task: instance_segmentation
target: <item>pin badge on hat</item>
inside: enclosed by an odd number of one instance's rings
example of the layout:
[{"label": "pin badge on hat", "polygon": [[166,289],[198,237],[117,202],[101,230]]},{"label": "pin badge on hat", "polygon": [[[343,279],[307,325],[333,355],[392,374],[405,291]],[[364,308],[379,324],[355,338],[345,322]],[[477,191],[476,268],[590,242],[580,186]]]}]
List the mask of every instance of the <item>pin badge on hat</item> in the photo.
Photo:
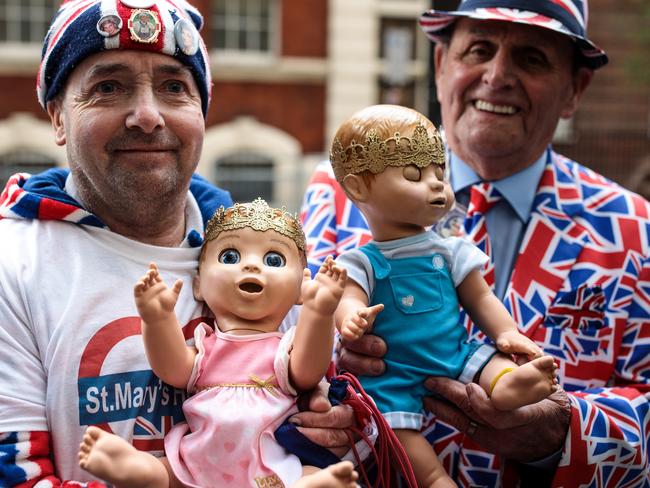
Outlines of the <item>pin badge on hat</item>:
[{"label": "pin badge on hat", "polygon": [[118,34],[122,28],[123,24],[122,19],[117,15],[113,14],[109,14],[100,18],[96,26],[98,33],[104,37],[112,37]]},{"label": "pin badge on hat", "polygon": [[121,3],[126,6],[132,8],[136,8],[144,9],[152,7],[155,3],[155,0],[121,0]]},{"label": "pin badge on hat", "polygon": [[175,23],[174,30],[174,34],[177,45],[182,52],[187,55],[190,56],[194,55],[198,51],[199,41],[198,33],[193,23],[186,19],[180,19]]},{"label": "pin badge on hat", "polygon": [[147,43],[155,43],[161,30],[161,23],[156,12],[144,9],[135,9],[132,13],[128,21],[128,27],[131,34],[131,39],[138,42]]}]

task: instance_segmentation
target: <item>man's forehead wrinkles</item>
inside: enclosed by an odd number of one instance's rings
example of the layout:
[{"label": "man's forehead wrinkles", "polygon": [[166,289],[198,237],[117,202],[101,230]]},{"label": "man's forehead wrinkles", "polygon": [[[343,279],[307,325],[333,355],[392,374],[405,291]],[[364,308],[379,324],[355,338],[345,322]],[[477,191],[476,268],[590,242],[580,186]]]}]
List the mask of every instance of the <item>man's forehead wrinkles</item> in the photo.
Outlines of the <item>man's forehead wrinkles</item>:
[{"label": "man's forehead wrinkles", "polygon": [[192,76],[191,70],[185,66],[180,64],[162,64],[154,67],[154,74],[159,75],[181,75]]},{"label": "man's forehead wrinkles", "polygon": [[521,43],[531,45],[536,45],[540,42],[549,41],[554,37],[533,27],[524,25],[509,24],[505,22],[495,21],[474,21],[469,25],[468,32],[473,35],[497,38],[506,37],[517,43]]},{"label": "man's forehead wrinkles", "polygon": [[99,63],[92,66],[88,72],[88,78],[100,77],[114,74],[120,72],[127,72],[131,70],[130,66],[124,63],[114,63]]},{"label": "man's forehead wrinkles", "polygon": [[[135,75],[139,74],[141,70],[134,67],[127,63],[118,62],[112,63],[101,63],[93,65],[88,71],[86,78],[90,79],[111,76],[118,74]],[[192,76],[191,72],[186,66],[169,63],[162,64],[153,66],[153,74],[156,76],[166,75],[183,76]]]}]

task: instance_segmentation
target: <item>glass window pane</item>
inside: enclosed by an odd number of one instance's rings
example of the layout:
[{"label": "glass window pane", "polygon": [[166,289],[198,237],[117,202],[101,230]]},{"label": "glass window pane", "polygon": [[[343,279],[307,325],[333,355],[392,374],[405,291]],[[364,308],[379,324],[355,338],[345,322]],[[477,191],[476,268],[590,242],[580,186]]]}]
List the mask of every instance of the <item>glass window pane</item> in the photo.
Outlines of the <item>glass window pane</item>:
[{"label": "glass window pane", "polygon": [[41,43],[44,37],[50,22],[60,3],[59,0],[5,0],[0,2],[0,42],[12,42]]},{"label": "glass window pane", "polygon": [[268,52],[271,48],[271,37],[273,30],[271,10],[276,0],[212,0],[214,7],[210,27],[212,31],[212,36],[216,49],[221,49],[254,52]]},{"label": "glass window pane", "polygon": [[215,166],[215,181],[217,185],[231,192],[232,197],[234,202],[247,202],[260,197],[270,202],[273,198],[273,160],[263,155],[247,152],[239,152],[217,159]]}]

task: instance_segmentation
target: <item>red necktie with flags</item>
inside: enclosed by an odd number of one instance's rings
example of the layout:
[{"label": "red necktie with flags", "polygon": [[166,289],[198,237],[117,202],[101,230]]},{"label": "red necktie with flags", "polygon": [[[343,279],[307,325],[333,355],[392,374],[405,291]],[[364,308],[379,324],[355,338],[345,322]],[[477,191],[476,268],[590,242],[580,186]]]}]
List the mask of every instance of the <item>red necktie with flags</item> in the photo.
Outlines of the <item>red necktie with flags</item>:
[{"label": "red necktie with flags", "polygon": [[486,216],[488,211],[503,198],[491,182],[482,182],[474,185],[471,188],[470,200],[464,224],[465,233],[474,244],[490,258],[483,270],[483,276],[490,287],[494,288],[495,281],[494,270],[494,260],[486,224]]}]

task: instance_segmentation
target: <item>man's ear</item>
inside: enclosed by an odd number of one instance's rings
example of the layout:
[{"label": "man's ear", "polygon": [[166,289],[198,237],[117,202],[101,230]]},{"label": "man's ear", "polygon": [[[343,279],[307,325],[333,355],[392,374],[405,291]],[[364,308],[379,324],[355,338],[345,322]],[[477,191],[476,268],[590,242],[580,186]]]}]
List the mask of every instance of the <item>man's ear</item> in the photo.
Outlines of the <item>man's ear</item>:
[{"label": "man's ear", "polygon": [[198,301],[203,301],[203,299],[202,295],[200,291],[200,276],[198,273],[193,277],[192,286],[194,298]]},{"label": "man's ear", "polygon": [[565,119],[571,118],[577,109],[582,96],[592,80],[594,72],[590,69],[585,67],[580,67],[573,76],[572,83],[572,92],[563,109],[560,116]]},{"label": "man's ear", "polygon": [[55,135],[55,143],[60,146],[66,145],[66,134],[63,114],[61,108],[61,101],[56,97],[53,101],[47,102],[46,107],[51,120]]},{"label": "man's ear", "polygon": [[344,178],[341,184],[350,199],[356,202],[364,202],[368,196],[368,187],[362,176],[358,174],[347,174]]},{"label": "man's ear", "polygon": [[[435,43],[434,52],[434,70],[436,86],[441,86],[441,82],[440,78],[444,69],[444,59],[448,53],[448,45],[441,42]],[[437,98],[440,103],[440,90],[437,90]]]}]

